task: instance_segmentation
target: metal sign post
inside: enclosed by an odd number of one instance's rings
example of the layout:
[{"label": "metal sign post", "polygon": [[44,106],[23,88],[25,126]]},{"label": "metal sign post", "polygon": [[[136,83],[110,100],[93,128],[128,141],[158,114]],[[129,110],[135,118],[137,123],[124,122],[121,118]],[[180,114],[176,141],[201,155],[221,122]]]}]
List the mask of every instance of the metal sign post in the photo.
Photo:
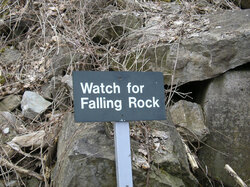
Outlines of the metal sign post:
[{"label": "metal sign post", "polygon": [[133,187],[132,174],[131,154],[130,145],[130,138],[129,123],[127,122],[116,122],[114,125],[115,146],[116,169],[117,187]]}]

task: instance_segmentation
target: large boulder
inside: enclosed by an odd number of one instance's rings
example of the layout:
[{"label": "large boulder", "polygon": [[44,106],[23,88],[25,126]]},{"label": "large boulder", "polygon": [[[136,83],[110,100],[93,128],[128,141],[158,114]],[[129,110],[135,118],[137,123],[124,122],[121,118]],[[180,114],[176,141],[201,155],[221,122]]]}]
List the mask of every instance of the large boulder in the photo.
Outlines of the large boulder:
[{"label": "large boulder", "polygon": [[[165,76],[165,83],[169,85],[172,84],[183,84],[192,81],[199,81],[215,77],[231,69],[246,63],[250,61],[250,10],[237,10],[220,12],[208,15],[197,15],[197,19],[195,19],[191,22],[180,14],[164,14],[159,13],[146,19],[145,23],[145,27],[135,32],[130,33],[127,37],[124,37],[124,45],[127,51],[124,55],[120,55],[120,62],[115,61],[113,65],[115,69],[135,70],[140,71],[146,70],[159,71],[163,72]],[[172,80],[172,75],[175,78]]]},{"label": "large boulder", "polygon": [[206,120],[206,124],[210,131],[210,134],[206,143],[209,146],[205,146],[200,150],[199,159],[207,165],[209,175],[229,186],[234,186],[235,184],[233,179],[224,169],[225,164],[229,164],[243,180],[248,180],[250,175],[250,151],[249,146],[250,138],[249,134],[250,130],[249,119],[249,115],[250,107],[249,103],[250,99],[250,70],[242,70],[238,71],[230,71],[221,76],[216,78],[209,84],[204,96],[203,103],[203,107]]},{"label": "large boulder", "polygon": [[[85,186],[92,187],[99,186],[116,187],[116,182],[115,160],[114,151],[114,140],[112,137],[112,126],[102,123],[74,123],[74,119],[73,114],[69,113],[65,118],[59,139],[58,145],[57,160],[56,166],[54,170],[52,179],[55,186],[62,186],[66,187],[77,186]],[[147,170],[150,166],[149,186],[156,187],[160,187],[171,186],[175,187],[182,186],[196,186],[197,182],[190,172],[189,169],[188,164],[181,140],[173,125],[165,121],[161,123],[153,122],[149,125],[153,132],[148,134],[148,139],[157,146],[155,147],[155,151],[150,152],[151,162],[147,160],[147,149],[143,145],[142,133],[131,124],[131,136],[133,168],[133,180],[134,186],[146,186],[147,176]]]}]

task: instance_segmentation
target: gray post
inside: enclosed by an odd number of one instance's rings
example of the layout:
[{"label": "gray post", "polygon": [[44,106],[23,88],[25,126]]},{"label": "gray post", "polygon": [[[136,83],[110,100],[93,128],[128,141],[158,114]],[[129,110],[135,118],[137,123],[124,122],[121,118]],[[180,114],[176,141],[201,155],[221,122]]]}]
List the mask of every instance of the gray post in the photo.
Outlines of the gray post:
[{"label": "gray post", "polygon": [[127,122],[116,122],[114,126],[115,146],[116,167],[116,169],[117,187],[133,187],[132,176],[131,154],[130,145],[130,138],[129,123]]}]

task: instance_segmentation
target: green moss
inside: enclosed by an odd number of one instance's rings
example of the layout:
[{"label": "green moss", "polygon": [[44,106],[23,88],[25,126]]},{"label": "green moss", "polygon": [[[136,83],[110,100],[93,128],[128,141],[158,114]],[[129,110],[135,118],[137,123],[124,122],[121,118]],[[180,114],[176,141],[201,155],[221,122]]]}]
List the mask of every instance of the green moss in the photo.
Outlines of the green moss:
[{"label": "green moss", "polygon": [[1,48],[0,50],[0,54],[5,52],[6,48]]},{"label": "green moss", "polygon": [[4,85],[6,81],[5,76],[4,78],[1,74],[0,79],[0,85]]}]

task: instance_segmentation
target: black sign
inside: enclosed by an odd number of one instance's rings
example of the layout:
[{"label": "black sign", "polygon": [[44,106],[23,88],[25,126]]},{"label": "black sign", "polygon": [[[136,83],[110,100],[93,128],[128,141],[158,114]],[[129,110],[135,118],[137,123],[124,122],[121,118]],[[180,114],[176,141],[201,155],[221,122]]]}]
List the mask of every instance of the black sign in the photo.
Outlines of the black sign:
[{"label": "black sign", "polygon": [[105,72],[83,71],[75,71],[73,74],[74,107],[75,113],[75,122],[81,122],[120,121],[156,120],[162,120],[166,119],[164,96],[163,74],[159,72]]}]

